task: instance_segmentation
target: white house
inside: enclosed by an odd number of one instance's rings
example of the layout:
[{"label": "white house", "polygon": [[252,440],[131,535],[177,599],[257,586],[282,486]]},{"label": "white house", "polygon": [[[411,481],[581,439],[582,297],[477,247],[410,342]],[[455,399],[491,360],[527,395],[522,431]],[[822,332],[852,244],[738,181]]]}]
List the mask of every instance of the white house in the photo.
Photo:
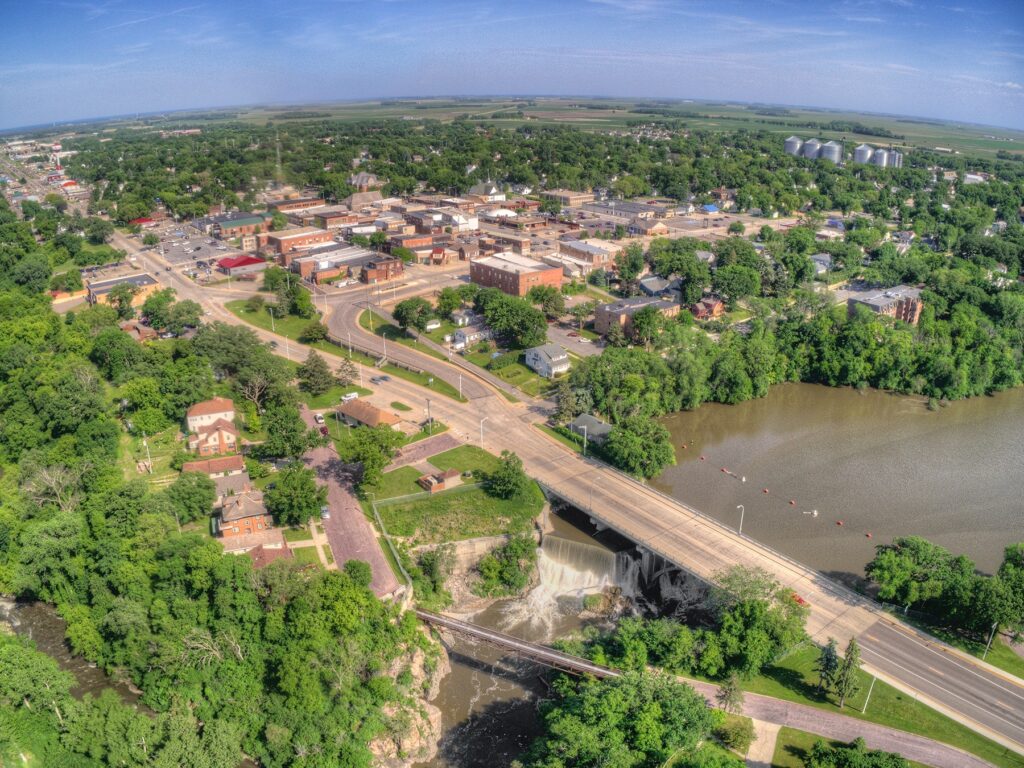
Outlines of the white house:
[{"label": "white house", "polygon": [[467,194],[484,199],[487,202],[501,202],[506,200],[506,196],[501,187],[489,181],[474,184],[469,190]]},{"label": "white house", "polygon": [[424,327],[427,332],[431,331],[436,330],[440,328],[442,324],[439,319],[434,318],[427,321]]},{"label": "white house", "polygon": [[462,350],[470,345],[480,341],[488,340],[492,338],[492,333],[490,329],[483,325],[470,325],[459,329],[453,334],[452,349],[457,351]]},{"label": "white house", "polygon": [[220,420],[232,423],[235,415],[233,402],[228,398],[216,397],[211,399],[197,403],[188,409],[186,421],[188,430],[192,432],[199,432],[201,428],[210,426]]},{"label": "white house", "polygon": [[568,371],[570,367],[569,357],[565,349],[555,343],[550,343],[528,349],[525,353],[525,364],[541,376],[549,379]]}]

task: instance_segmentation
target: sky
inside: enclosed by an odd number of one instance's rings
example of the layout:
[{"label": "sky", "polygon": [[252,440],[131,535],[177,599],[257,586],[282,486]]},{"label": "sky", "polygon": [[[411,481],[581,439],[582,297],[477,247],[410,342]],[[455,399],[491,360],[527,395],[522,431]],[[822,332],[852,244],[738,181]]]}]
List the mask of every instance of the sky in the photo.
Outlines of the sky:
[{"label": "sky", "polygon": [[0,0],[0,128],[139,112],[263,103],[290,104],[382,97],[450,95],[557,95],[711,99],[825,107],[946,119],[1024,129],[1024,1],[1015,0],[843,0],[839,2],[792,0],[471,0]]}]

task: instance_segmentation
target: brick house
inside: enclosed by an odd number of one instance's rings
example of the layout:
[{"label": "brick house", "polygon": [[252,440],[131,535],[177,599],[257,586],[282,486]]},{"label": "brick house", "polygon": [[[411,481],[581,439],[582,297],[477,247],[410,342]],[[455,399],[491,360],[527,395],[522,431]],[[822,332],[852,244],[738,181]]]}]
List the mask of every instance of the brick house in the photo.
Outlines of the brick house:
[{"label": "brick house", "polygon": [[233,423],[234,417],[234,406],[229,398],[216,397],[196,404],[187,411],[186,421],[189,433],[188,440],[188,449],[202,456],[210,456],[227,453],[236,453],[239,434]]},{"label": "brick house", "polygon": [[542,262],[509,252],[506,252],[470,261],[470,281],[483,287],[495,287],[507,294],[520,297],[525,296],[532,287],[542,286],[561,287],[563,270],[558,267],[553,267]]},{"label": "brick house", "polygon": [[723,315],[725,310],[724,304],[718,297],[706,297],[691,306],[690,310],[694,317],[699,320],[708,320],[717,318]]},{"label": "brick house", "polygon": [[602,335],[607,334],[611,327],[618,325],[628,335],[631,330],[633,316],[639,311],[648,307],[655,307],[664,318],[672,318],[678,316],[680,309],[680,305],[657,297],[639,297],[635,298],[623,299],[617,301],[599,305],[595,310],[594,330]]},{"label": "brick house", "polygon": [[378,257],[369,262],[363,267],[360,279],[365,283],[370,284],[382,282],[397,278],[404,273],[404,264],[401,259],[390,257]]}]

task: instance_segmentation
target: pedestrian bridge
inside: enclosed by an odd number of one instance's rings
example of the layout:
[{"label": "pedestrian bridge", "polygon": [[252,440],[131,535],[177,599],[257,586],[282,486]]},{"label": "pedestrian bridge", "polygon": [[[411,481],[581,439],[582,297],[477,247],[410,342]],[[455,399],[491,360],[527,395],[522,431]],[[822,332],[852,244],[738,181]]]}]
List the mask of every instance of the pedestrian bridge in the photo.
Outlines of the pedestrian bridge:
[{"label": "pedestrian bridge", "polygon": [[518,656],[552,668],[576,675],[590,675],[599,679],[621,676],[620,672],[544,646],[519,639],[510,635],[421,609],[416,609],[416,615],[425,623],[511,651]]}]

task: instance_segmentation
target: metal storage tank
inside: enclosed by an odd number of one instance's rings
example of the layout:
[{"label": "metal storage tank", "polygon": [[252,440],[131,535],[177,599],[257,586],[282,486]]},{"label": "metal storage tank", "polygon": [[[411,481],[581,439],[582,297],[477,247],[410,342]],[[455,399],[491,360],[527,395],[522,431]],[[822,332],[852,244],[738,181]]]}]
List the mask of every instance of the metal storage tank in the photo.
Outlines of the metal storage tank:
[{"label": "metal storage tank", "polygon": [[809,159],[816,159],[819,155],[821,147],[821,142],[817,139],[811,139],[803,143],[801,152],[802,156]]},{"label": "metal storage tank", "polygon": [[784,141],[784,151],[788,154],[796,156],[799,156],[804,142],[799,137],[791,136]]},{"label": "metal storage tank", "polygon": [[829,141],[822,146],[820,152],[820,157],[831,162],[836,165],[840,164],[843,158],[843,144],[836,141]]},{"label": "metal storage tank", "polygon": [[902,154],[896,150],[889,150],[888,155],[888,166],[894,168],[902,168]]},{"label": "metal storage tank", "polygon": [[872,155],[871,162],[874,166],[883,167],[887,167],[888,163],[888,154],[887,150],[881,148],[877,148]]},{"label": "metal storage tank", "polygon": [[865,144],[861,144],[855,148],[853,157],[854,163],[861,163],[865,164],[870,162],[874,149],[872,146]]}]

